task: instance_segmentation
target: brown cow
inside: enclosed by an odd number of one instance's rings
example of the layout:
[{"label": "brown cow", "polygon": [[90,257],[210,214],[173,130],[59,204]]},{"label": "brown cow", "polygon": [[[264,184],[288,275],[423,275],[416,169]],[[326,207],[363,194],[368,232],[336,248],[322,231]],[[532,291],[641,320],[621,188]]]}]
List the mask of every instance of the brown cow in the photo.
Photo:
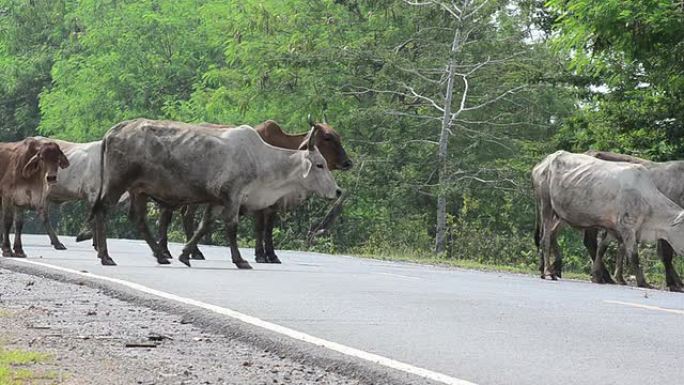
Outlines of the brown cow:
[{"label": "brown cow", "polygon": [[[253,213],[255,220],[255,236],[256,240],[255,253],[257,263],[280,263],[273,246],[273,228],[279,210],[294,206],[298,203],[299,199],[283,199],[273,206]],[[319,133],[316,139],[316,146],[324,157],[330,170],[349,170],[353,165],[342,145],[340,135],[328,124],[326,119],[321,123],[314,123],[309,115],[309,125],[318,129]],[[309,133],[290,135],[285,133],[279,125],[273,120],[267,120],[254,128],[266,143],[277,147],[289,149],[299,149]],[[161,209],[159,225],[159,244],[165,254],[169,255],[167,233],[172,217],[172,209]],[[198,205],[190,205],[183,209],[183,224],[188,242],[195,232],[195,224],[194,220]],[[202,124],[202,126],[220,129],[229,129],[235,126],[211,124]],[[191,253],[191,259],[204,259],[200,249],[196,248]]]},{"label": "brown cow", "polygon": [[[22,246],[21,235],[23,224],[23,212],[25,208],[36,209],[42,217],[46,207],[46,202],[50,186],[56,183],[58,168],[64,169],[69,166],[69,162],[56,142],[42,138],[27,138],[22,141],[10,143],[0,143],[0,162],[3,166],[0,170],[0,196],[2,200],[2,254],[6,257],[27,257]],[[10,247],[9,233],[14,219],[15,235],[13,251]]]}]

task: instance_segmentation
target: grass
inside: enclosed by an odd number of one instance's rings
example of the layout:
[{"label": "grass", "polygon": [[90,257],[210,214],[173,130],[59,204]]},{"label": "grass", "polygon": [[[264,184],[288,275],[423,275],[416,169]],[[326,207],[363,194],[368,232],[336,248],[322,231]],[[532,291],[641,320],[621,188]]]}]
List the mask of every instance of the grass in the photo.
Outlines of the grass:
[{"label": "grass", "polygon": [[18,350],[7,350],[0,345],[0,385],[22,385],[56,383],[55,379],[56,377],[53,373],[39,372],[32,370],[31,366],[41,362],[45,362],[51,358],[47,354]]},{"label": "grass", "polygon": [[[524,265],[511,265],[484,263],[473,260],[461,259],[451,259],[432,253],[384,253],[374,254],[360,253],[359,255],[364,258],[379,260],[407,262],[422,264],[460,268],[493,272],[502,272],[538,276],[539,272],[536,266]],[[664,275],[660,272],[648,271],[650,269],[645,269],[646,279],[653,287],[664,289],[665,287]],[[577,280],[590,281],[591,278],[589,274],[581,272],[563,270],[563,279],[572,279]],[[630,274],[628,268],[625,269],[625,277],[627,280]]]}]

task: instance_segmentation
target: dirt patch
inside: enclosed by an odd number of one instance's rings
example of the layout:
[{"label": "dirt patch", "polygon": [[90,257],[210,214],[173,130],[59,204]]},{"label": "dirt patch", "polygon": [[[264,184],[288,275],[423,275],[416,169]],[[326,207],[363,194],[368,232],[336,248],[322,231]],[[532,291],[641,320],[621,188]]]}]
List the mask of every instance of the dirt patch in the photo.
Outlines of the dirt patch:
[{"label": "dirt patch", "polygon": [[51,374],[51,383],[81,385],[147,384],[362,384],[357,380],[344,377],[315,366],[303,365],[272,352],[261,350],[254,346],[222,335],[209,333],[189,323],[181,317],[114,299],[93,288],[57,282],[53,280],[0,269],[0,348],[24,350],[47,353],[50,358],[30,366],[33,371]]}]

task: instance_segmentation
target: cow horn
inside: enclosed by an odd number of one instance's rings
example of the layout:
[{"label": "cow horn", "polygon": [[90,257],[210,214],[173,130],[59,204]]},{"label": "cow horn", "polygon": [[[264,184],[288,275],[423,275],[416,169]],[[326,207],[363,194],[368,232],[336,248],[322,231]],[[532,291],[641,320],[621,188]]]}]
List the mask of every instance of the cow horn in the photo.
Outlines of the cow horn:
[{"label": "cow horn", "polygon": [[311,151],[313,150],[316,142],[316,138],[318,131],[319,130],[317,126],[313,126],[309,134],[309,138],[307,144],[307,148],[310,152]]},{"label": "cow horn", "polygon": [[326,113],[324,113],[323,116],[323,123],[328,124],[328,121]]},{"label": "cow horn", "polygon": [[307,118],[309,126],[311,127],[315,126],[315,123],[313,119],[311,114],[309,113]]}]

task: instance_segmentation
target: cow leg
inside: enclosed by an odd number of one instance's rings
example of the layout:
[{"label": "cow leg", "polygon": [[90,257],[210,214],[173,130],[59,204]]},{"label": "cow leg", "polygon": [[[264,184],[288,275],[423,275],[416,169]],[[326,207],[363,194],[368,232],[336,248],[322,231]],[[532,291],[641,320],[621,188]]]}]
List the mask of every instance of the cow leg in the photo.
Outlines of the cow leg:
[{"label": "cow leg", "polygon": [[[602,284],[606,283],[605,278],[603,272],[606,268],[603,259],[605,254],[597,251],[593,260],[591,268],[591,282],[596,283]],[[622,247],[625,243],[620,243]]]},{"label": "cow leg", "polygon": [[96,244],[97,253],[102,265],[109,266],[117,265],[111,258],[108,253],[106,234],[106,218],[107,208],[105,202],[100,202],[100,204],[94,208],[95,216],[95,230],[94,237]]},{"label": "cow leg", "polygon": [[97,251],[97,235],[95,223],[94,222],[90,224],[92,228],[90,231],[91,232],[92,240],[92,246],[95,251]]},{"label": "cow leg", "polygon": [[647,283],[639,262],[638,250],[638,246],[636,240],[636,236],[633,231],[624,231],[625,235],[623,239],[625,255],[628,256],[631,262],[634,267],[638,287],[648,288],[652,287]]},{"label": "cow leg", "polygon": [[664,240],[658,240],[657,245],[657,252],[660,257],[665,269],[666,283],[670,291],[676,292],[680,292],[684,291],[684,285],[681,279],[673,265],[672,260],[674,255],[674,251],[668,242]]},{"label": "cow leg", "polygon": [[552,270],[555,263],[555,257],[553,265],[551,262],[551,257],[553,249],[552,243],[555,236],[554,233],[557,231],[560,224],[560,219],[554,215],[552,217],[544,221],[543,226],[541,241],[543,249],[544,269],[542,276],[542,278],[549,277],[553,280],[557,279],[555,272]]},{"label": "cow leg", "polygon": [[278,257],[275,253],[273,242],[273,230],[275,222],[277,221],[278,215],[277,211],[273,210],[273,211],[267,209],[265,212],[265,218],[264,239],[266,255],[268,263],[276,264],[280,264],[281,262]]},{"label": "cow leg", "polygon": [[603,283],[610,284],[614,284],[616,283],[605,264],[605,255],[611,240],[610,234],[606,231],[602,231],[599,233],[597,233],[598,241],[599,239],[597,253],[602,256],[601,261],[601,272],[603,280]]},{"label": "cow leg", "polygon": [[226,220],[226,232],[228,240],[230,244],[231,255],[232,261],[239,269],[252,269],[249,263],[242,258],[237,244],[237,236],[238,224],[237,222],[229,223]]},{"label": "cow leg", "polygon": [[21,239],[24,221],[23,217],[24,213],[24,209],[20,208],[15,208],[14,219],[15,232],[13,249],[14,253],[13,257],[20,258],[26,258],[26,255],[23,249],[23,244]]},{"label": "cow leg", "polygon": [[147,211],[147,196],[143,194],[130,194],[130,201],[131,203],[129,215],[136,225],[139,232],[152,251],[154,256],[159,264],[168,264],[170,263],[166,257],[162,252],[161,249],[154,239],[150,230],[146,223]]},{"label": "cow leg", "polygon": [[158,233],[159,238],[158,243],[161,251],[164,257],[168,259],[173,258],[168,248],[168,229],[173,217],[173,209],[166,207],[161,207],[160,210],[159,226]]},{"label": "cow leg", "polygon": [[239,219],[239,205],[232,205],[231,202],[240,202],[242,199],[229,199],[223,209],[222,213],[225,225],[225,230],[230,247],[232,262],[240,269],[250,269],[252,268],[249,263],[242,258],[238,247],[237,238],[237,234]]},{"label": "cow leg", "polygon": [[[604,257],[606,249],[603,242],[604,242],[605,237],[601,238],[600,243],[598,240],[599,236],[599,232],[596,228],[584,229],[584,244],[588,251],[592,262],[595,260],[597,253],[601,253]],[[601,274],[603,282],[613,284],[615,283],[612,278],[609,272],[604,263],[601,263]]]},{"label": "cow leg", "polygon": [[[186,237],[186,242],[189,243],[195,232],[195,217],[198,206],[196,205],[187,205],[182,212],[182,218],[183,226]],[[190,252],[191,254],[191,259],[198,260],[205,260],[203,253],[199,250],[198,246],[195,244]],[[209,231],[207,228],[207,234]],[[209,226],[211,224],[206,224]]]},{"label": "cow leg", "polygon": [[2,253],[3,257],[12,257],[14,256],[11,249],[9,234],[12,226],[14,215],[14,206],[6,200],[3,200],[2,203],[2,239]]},{"label": "cow leg", "polygon": [[66,248],[59,240],[57,235],[54,229],[51,225],[49,219],[49,203],[46,203],[44,208],[38,210],[38,215],[41,221],[42,221],[50,239],[51,245],[57,250],[65,250]]},{"label": "cow leg", "polygon": [[264,246],[264,241],[265,225],[266,215],[265,210],[259,210],[254,213],[255,225],[255,263],[268,263],[268,260]]},{"label": "cow leg", "polygon": [[552,271],[555,277],[561,278],[562,270],[562,262],[563,258],[562,253],[557,240],[558,236],[558,231],[552,234],[551,244],[551,248],[555,259],[552,265]]},{"label": "cow leg", "polygon": [[624,278],[624,272],[623,274],[625,256],[629,256],[627,257],[631,259],[631,255],[626,254],[630,251],[625,248],[619,247],[615,262],[615,280],[618,284],[623,285],[627,284]]},{"label": "cow leg", "polygon": [[212,220],[213,222],[214,213],[214,209],[211,205],[207,205],[203,214],[202,220],[200,222],[199,226],[190,238],[184,247],[180,256],[179,257],[179,261],[190,267],[190,256],[194,250],[197,250],[197,244],[210,230]]}]

